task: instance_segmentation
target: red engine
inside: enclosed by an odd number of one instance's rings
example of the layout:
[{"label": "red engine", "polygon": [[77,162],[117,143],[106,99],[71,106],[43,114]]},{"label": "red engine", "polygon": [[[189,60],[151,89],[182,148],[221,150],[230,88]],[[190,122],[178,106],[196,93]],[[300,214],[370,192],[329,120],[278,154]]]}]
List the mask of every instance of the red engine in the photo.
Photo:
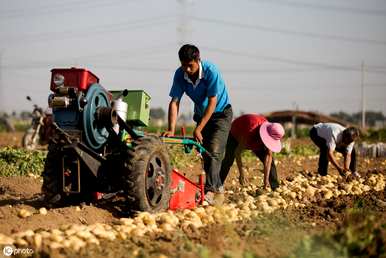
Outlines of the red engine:
[{"label": "red engine", "polygon": [[61,86],[76,88],[80,91],[86,91],[93,84],[99,82],[99,78],[94,74],[92,72],[82,68],[55,68],[51,70],[52,75],[51,76],[51,81],[50,88],[54,93],[58,87]]}]

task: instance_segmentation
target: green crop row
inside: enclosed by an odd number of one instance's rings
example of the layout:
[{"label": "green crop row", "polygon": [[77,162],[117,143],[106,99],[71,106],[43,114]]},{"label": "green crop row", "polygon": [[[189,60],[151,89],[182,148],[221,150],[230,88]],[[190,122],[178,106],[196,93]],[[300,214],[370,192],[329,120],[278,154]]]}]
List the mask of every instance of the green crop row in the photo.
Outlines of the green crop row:
[{"label": "green crop row", "polygon": [[[43,170],[46,153],[45,151],[31,151],[19,148],[3,147],[5,148],[0,148],[0,176],[7,176],[26,175],[29,173],[38,174],[40,175]],[[185,153],[182,145],[169,145],[170,160],[172,167],[181,168],[200,163],[200,158],[194,149],[191,153]],[[278,158],[289,155],[298,155],[302,156],[317,155],[317,149],[310,145],[304,146],[296,146],[289,151],[283,148],[282,152],[274,155]],[[249,151],[245,151],[243,154],[243,160],[250,161],[256,159],[255,155]]]},{"label": "green crop row", "polygon": [[46,158],[46,152],[42,151],[29,151],[24,149],[20,149],[8,147],[3,147],[5,148],[0,148],[0,176],[15,176],[26,175],[29,173],[37,174],[40,175],[43,170],[44,166],[45,156]]}]

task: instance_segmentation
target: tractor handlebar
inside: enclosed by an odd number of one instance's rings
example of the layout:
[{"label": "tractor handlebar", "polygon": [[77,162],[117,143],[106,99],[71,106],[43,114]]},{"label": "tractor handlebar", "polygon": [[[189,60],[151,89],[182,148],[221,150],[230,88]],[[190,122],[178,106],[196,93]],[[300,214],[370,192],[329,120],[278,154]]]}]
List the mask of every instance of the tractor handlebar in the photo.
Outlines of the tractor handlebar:
[{"label": "tractor handlebar", "polygon": [[201,154],[205,154],[210,155],[210,153],[199,143],[193,138],[187,137],[183,137],[174,136],[170,137],[160,137],[161,141],[168,144],[180,144],[184,145],[185,151],[186,153],[190,153],[193,147],[195,147],[197,151]]}]

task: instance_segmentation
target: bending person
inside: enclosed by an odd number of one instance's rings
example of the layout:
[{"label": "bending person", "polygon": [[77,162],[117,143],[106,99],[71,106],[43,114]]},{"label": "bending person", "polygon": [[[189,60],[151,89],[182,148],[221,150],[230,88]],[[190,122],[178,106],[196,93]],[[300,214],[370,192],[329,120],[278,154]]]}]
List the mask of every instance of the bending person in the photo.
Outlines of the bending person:
[{"label": "bending person", "polygon": [[[360,175],[356,171],[356,152],[354,147],[355,141],[359,136],[359,130],[353,127],[345,128],[337,123],[318,123],[311,128],[310,133],[310,139],[320,148],[320,153],[318,167],[318,173],[323,176],[327,176],[329,160],[336,168],[341,176],[345,176],[347,171],[351,171],[355,177]],[[334,155],[334,151],[342,153],[344,157],[343,166],[340,166]]]},{"label": "bending person", "polygon": [[235,119],[232,123],[227,142],[225,156],[223,160],[220,172],[220,177],[223,185],[236,157],[236,160],[239,172],[239,180],[242,185],[245,185],[247,181],[244,172],[241,156],[242,150],[250,150],[263,162],[264,168],[264,187],[265,191],[270,186],[273,191],[279,186],[279,182],[273,157],[273,152],[280,152],[282,146],[280,141],[284,135],[284,128],[278,123],[270,123],[264,116],[255,114],[245,114]]}]

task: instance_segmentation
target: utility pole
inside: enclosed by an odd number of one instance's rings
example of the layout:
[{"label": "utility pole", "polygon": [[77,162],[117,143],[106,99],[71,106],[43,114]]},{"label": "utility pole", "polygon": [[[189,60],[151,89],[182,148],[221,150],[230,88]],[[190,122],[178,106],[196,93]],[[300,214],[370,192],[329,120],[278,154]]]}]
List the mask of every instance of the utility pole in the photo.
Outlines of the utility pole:
[{"label": "utility pole", "polygon": [[366,103],[365,102],[365,89],[364,87],[365,65],[364,61],[362,61],[361,68],[361,104],[362,114],[361,119],[362,117],[361,125],[362,129],[365,129],[366,125],[365,108]]},{"label": "utility pole", "polygon": [[294,114],[292,116],[292,123],[291,134],[291,138],[295,139],[296,137],[297,126],[296,115],[295,113],[298,111],[299,107],[297,103],[295,102],[293,102],[293,108]]}]

